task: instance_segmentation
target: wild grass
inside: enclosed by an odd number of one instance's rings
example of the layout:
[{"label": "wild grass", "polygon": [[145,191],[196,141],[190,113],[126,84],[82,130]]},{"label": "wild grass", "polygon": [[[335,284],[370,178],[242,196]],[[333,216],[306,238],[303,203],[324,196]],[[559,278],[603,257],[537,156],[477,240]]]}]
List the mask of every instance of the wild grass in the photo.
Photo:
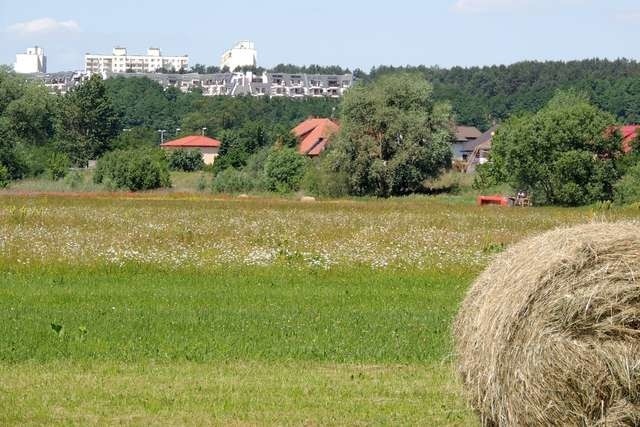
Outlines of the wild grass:
[{"label": "wild grass", "polygon": [[520,209],[478,208],[463,197],[416,197],[388,200],[329,201],[305,204],[292,200],[263,198],[233,199],[202,194],[152,193],[133,195],[124,193],[63,196],[0,196],[0,357],[0,424],[214,424],[469,425],[472,419],[465,409],[450,369],[450,323],[466,287],[496,253],[525,236],[563,224],[638,217],[638,208],[597,207],[578,209]]}]

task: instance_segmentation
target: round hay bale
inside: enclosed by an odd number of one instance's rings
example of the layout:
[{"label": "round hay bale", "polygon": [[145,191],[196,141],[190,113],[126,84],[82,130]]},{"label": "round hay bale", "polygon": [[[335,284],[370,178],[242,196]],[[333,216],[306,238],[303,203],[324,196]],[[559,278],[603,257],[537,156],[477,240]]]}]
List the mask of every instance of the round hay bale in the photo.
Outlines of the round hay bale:
[{"label": "round hay bale", "polygon": [[555,230],[521,242],[498,257],[471,287],[454,322],[454,336],[458,369],[470,403],[485,426],[571,425],[598,426],[640,425],[640,224],[631,222],[591,224]]},{"label": "round hay bale", "polygon": [[316,202],[316,198],[315,197],[305,196],[303,197],[301,197],[300,201],[304,203],[311,203]]}]

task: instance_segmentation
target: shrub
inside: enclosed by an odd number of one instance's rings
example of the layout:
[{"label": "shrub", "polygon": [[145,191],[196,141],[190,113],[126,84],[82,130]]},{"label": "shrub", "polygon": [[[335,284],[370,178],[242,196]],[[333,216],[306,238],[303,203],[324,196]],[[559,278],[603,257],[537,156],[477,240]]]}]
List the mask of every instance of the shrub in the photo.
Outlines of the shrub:
[{"label": "shrub", "polygon": [[8,185],[10,181],[11,177],[8,170],[5,166],[0,164],[0,188],[6,188]]},{"label": "shrub", "polygon": [[254,189],[253,183],[250,176],[244,171],[233,168],[227,168],[216,175],[213,181],[212,190],[218,193],[234,193],[247,192]]},{"label": "shrub", "polygon": [[82,185],[84,181],[84,178],[81,172],[77,171],[73,171],[69,173],[68,173],[64,179],[64,182],[72,189],[76,189]]},{"label": "shrub", "polygon": [[340,172],[332,171],[328,168],[325,162],[319,161],[314,161],[309,164],[301,184],[301,188],[307,193],[315,196],[334,197],[334,198],[347,196],[349,192],[349,188],[348,179],[346,175]]},{"label": "shrub", "polygon": [[70,161],[67,155],[62,153],[54,152],[50,156],[47,160],[47,170],[46,168],[47,176],[52,180],[57,180],[63,178],[67,175],[70,165]]},{"label": "shrub", "polygon": [[191,172],[201,170],[204,166],[204,160],[201,152],[197,150],[183,150],[179,149],[177,150],[172,150],[168,156],[169,167],[171,170],[178,171]]},{"label": "shrub", "polygon": [[95,183],[103,183],[113,188],[135,191],[154,189],[171,186],[170,176],[166,159],[163,153],[155,148],[147,150],[119,150],[108,153],[98,160],[93,179]]},{"label": "shrub", "polygon": [[628,169],[626,174],[615,184],[615,198],[617,202],[627,204],[638,202],[640,202],[640,162],[638,164]]},{"label": "shrub", "polygon": [[295,149],[289,148],[276,149],[270,152],[265,162],[264,169],[268,189],[272,191],[285,192],[298,191],[300,188],[301,183],[306,171],[307,163],[307,159],[300,155]]}]

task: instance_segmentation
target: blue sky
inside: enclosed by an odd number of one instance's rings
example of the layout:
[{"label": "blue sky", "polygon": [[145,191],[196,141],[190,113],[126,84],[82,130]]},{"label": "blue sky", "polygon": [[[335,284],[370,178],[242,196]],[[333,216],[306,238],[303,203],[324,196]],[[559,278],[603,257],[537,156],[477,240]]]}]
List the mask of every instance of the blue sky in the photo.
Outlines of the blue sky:
[{"label": "blue sky", "polygon": [[339,65],[368,70],[374,65],[387,64],[438,65],[442,67],[499,64],[506,64],[524,60],[603,58],[640,58],[640,0],[469,0],[317,1],[281,0],[269,2],[200,0],[167,3],[161,0],[112,0],[105,2],[91,2],[75,0],[0,0],[0,63],[14,63],[16,53],[36,44],[45,48],[50,71],[82,69],[84,53],[109,53],[114,45],[126,46],[130,52],[145,52],[148,46],[160,47],[164,54],[189,54],[191,64],[200,63],[218,66],[220,54],[237,40],[248,39],[256,42],[259,53],[259,65],[270,66],[280,63]]}]

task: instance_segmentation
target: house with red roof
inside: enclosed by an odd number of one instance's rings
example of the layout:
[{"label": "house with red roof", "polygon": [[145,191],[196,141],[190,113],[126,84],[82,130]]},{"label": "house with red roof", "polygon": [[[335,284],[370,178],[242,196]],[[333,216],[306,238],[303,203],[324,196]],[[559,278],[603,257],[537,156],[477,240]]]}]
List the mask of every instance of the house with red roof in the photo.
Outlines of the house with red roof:
[{"label": "house with red roof", "polygon": [[326,118],[310,118],[301,123],[292,130],[298,141],[298,153],[311,157],[317,157],[325,150],[332,137],[339,132],[340,128],[338,124],[331,120]]},{"label": "house with red roof", "polygon": [[161,148],[165,150],[175,150],[179,149],[188,150],[197,150],[201,152],[203,157],[204,162],[207,166],[213,164],[218,156],[221,145],[221,142],[215,139],[204,136],[197,135],[193,135],[173,140],[162,144],[161,143]]},{"label": "house with red roof", "polygon": [[625,125],[618,128],[622,139],[622,149],[625,154],[631,152],[633,148],[632,145],[634,141],[638,138],[640,129],[640,125]]}]

